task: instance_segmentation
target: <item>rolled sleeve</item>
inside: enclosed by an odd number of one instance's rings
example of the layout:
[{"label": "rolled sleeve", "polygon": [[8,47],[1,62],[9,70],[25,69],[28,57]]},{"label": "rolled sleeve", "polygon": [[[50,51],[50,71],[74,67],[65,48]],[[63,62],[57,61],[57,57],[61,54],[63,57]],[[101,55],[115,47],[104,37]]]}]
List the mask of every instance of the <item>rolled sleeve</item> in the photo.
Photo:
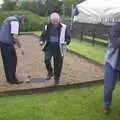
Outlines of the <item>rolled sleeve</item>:
[{"label": "rolled sleeve", "polygon": [[17,21],[11,21],[11,34],[17,34],[18,36],[19,32],[19,22]]}]

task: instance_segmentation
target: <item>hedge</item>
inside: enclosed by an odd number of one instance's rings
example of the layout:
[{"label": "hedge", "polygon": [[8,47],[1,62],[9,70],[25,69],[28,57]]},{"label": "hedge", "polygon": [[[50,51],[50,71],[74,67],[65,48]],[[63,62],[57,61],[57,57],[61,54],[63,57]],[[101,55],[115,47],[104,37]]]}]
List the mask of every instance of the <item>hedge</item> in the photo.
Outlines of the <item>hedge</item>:
[{"label": "hedge", "polygon": [[6,17],[16,15],[23,15],[27,17],[28,21],[25,25],[24,23],[24,27],[23,25],[21,29],[23,29],[21,30],[26,32],[29,31],[37,31],[42,29],[44,24],[46,23],[47,19],[45,17],[41,17],[37,15],[34,14],[34,13],[27,11],[0,11],[0,24],[2,24],[2,23]]}]

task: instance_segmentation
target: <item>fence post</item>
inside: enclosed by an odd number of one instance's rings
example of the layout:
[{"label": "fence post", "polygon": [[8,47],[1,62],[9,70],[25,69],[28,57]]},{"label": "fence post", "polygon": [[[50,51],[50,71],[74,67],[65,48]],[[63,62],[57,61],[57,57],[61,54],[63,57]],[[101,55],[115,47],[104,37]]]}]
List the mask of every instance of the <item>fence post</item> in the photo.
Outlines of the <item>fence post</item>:
[{"label": "fence post", "polygon": [[83,40],[84,28],[85,27],[81,27],[80,36],[80,42],[84,41]]},{"label": "fence post", "polygon": [[96,28],[93,29],[93,35],[92,44],[94,47],[95,43],[96,32]]}]

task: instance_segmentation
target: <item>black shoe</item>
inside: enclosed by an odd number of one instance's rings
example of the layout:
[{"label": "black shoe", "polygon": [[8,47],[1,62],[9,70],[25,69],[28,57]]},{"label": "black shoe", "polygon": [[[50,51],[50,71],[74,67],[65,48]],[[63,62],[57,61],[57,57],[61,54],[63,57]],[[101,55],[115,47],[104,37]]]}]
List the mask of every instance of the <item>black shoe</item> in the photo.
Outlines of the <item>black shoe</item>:
[{"label": "black shoe", "polygon": [[15,80],[9,81],[7,81],[11,84],[22,84],[23,82],[24,81],[20,81],[16,79]]},{"label": "black shoe", "polygon": [[12,81],[8,83],[12,84],[22,84],[24,82],[20,81]]},{"label": "black shoe", "polygon": [[53,76],[53,72],[50,73],[49,72],[46,78],[46,80],[50,80]]},{"label": "black shoe", "polygon": [[59,78],[54,78],[55,82],[55,85],[58,85],[59,83]]}]

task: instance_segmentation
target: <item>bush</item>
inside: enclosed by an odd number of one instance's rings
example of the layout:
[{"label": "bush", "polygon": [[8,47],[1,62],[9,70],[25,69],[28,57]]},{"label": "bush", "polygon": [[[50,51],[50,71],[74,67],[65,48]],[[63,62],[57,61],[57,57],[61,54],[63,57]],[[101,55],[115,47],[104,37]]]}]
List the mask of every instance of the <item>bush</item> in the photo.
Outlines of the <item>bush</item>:
[{"label": "bush", "polygon": [[20,16],[18,15],[23,15],[27,17],[28,21],[23,27],[22,25],[22,29],[21,27],[22,31],[25,31],[23,32],[31,31],[35,31],[42,30],[44,24],[46,23],[47,19],[44,18],[46,17],[41,17],[32,13],[33,12],[23,11],[0,11],[0,24],[2,24],[2,23],[6,17],[16,15]]}]

